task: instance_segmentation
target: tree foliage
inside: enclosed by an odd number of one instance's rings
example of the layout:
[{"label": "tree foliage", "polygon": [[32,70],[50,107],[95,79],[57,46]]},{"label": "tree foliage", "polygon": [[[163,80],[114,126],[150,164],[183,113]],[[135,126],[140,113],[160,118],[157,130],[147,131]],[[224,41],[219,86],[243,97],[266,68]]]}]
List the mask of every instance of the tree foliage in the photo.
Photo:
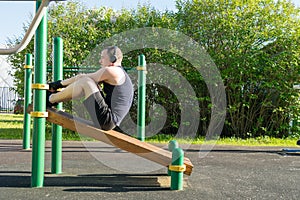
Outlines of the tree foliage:
[{"label": "tree foliage", "polygon": [[244,1],[238,0],[195,0],[193,1],[178,1],[178,10],[177,19],[181,31],[193,38],[204,47],[220,69],[226,89],[228,108],[226,122],[223,135],[244,137],[268,135],[280,137],[287,135],[292,117],[299,118],[299,96],[293,88],[293,84],[299,83],[299,10],[287,1],[259,0]]},{"label": "tree foliage", "polygon": [[[116,34],[136,28],[149,27],[160,27],[182,32],[196,41],[207,51],[219,69],[224,82],[227,99],[227,112],[225,125],[222,134],[226,136],[247,137],[254,137],[266,135],[280,137],[288,136],[292,132],[295,136],[299,131],[299,125],[290,129],[290,122],[294,119],[299,119],[299,93],[293,89],[293,85],[299,82],[300,69],[299,65],[300,51],[299,45],[300,39],[300,11],[293,4],[285,0],[251,0],[247,1],[237,0],[193,0],[189,1],[177,0],[177,12],[155,10],[149,5],[140,5],[137,9],[116,11],[110,8],[102,7],[95,9],[88,9],[78,3],[71,2],[54,4],[49,8],[48,27],[48,66],[51,66],[52,38],[58,36],[64,39],[64,66],[80,66],[88,54],[100,43]],[[137,55],[141,53],[145,54],[148,63],[160,63],[170,66],[182,74],[193,87],[200,106],[200,124],[198,130],[198,135],[206,135],[211,113],[211,101],[209,92],[201,74],[195,70],[191,64],[179,56],[169,52],[156,49],[147,48],[127,53],[124,58],[124,66],[134,67],[137,63]],[[175,133],[180,123],[180,105],[174,94],[168,88],[149,83],[147,89],[147,107],[149,112],[152,103],[162,104],[166,109],[168,116],[162,133]],[[24,51],[10,56],[9,60],[14,67],[13,73],[19,94],[23,94],[23,66],[25,53],[34,53],[32,41]],[[19,43],[18,39],[11,39],[10,46]],[[136,113],[136,97],[131,114]],[[65,78],[74,75],[66,72]],[[24,26],[24,33],[29,25]],[[148,117],[148,124],[152,119]],[[49,81],[52,76],[49,72]]]}]

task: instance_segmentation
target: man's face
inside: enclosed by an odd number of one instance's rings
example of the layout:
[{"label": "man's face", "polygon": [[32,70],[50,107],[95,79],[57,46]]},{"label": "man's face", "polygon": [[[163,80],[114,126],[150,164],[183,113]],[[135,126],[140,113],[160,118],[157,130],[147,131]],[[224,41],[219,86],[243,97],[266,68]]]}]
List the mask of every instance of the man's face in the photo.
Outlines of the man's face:
[{"label": "man's face", "polygon": [[111,62],[108,54],[108,50],[106,49],[101,52],[101,57],[99,61],[99,63],[102,64],[100,65],[105,67],[107,66],[111,66],[112,63]]}]

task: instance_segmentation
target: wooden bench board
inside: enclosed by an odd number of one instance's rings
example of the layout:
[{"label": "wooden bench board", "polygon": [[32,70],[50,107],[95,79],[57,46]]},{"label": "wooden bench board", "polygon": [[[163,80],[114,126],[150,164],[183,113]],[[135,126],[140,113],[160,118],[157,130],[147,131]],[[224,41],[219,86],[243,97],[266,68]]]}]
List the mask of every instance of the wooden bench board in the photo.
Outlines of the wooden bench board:
[{"label": "wooden bench board", "polygon": [[[166,150],[151,144],[144,142],[132,137],[118,132],[113,130],[105,131],[94,127],[92,122],[74,116],[66,112],[60,111],[54,108],[47,108],[48,115],[47,120],[52,123],[60,125],[65,128],[75,131],[81,134],[95,139],[129,152],[130,152],[147,159],[166,167],[171,164],[172,158],[172,153]],[[186,166],[186,170],[183,174],[191,175],[193,167],[193,165],[189,159],[185,157],[184,159],[184,163]]]}]

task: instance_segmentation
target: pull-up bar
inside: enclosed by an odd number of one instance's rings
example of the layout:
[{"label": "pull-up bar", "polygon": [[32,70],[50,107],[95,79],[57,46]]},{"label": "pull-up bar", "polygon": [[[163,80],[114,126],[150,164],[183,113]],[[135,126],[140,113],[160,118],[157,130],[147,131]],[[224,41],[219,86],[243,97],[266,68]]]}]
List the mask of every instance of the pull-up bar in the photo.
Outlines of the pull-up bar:
[{"label": "pull-up bar", "polygon": [[20,43],[11,48],[7,48],[1,49],[0,47],[0,55],[7,55],[17,53],[21,51],[26,48],[26,47],[29,43],[35,33],[36,30],[46,12],[48,5],[51,0],[43,0],[41,5],[38,10],[23,39]]}]

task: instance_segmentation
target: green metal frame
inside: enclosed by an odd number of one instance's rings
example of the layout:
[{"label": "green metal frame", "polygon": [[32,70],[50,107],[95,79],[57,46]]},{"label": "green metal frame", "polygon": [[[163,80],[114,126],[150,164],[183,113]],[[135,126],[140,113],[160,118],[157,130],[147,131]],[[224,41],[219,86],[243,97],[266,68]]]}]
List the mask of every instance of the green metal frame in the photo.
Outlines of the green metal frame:
[{"label": "green metal frame", "polygon": [[[31,187],[42,187],[44,182],[44,171],[45,149],[45,117],[34,117],[33,122],[33,130],[32,153],[32,166]],[[41,21],[36,31],[35,36],[35,60],[34,73],[35,71],[34,80],[35,84],[46,84],[46,72],[47,50],[47,15],[45,15]],[[45,113],[46,109],[46,90],[36,89],[34,92],[34,100],[33,111],[40,113]],[[41,0],[36,1],[36,9],[38,10],[42,2]]]},{"label": "green metal frame", "polygon": [[[175,140],[171,140],[168,145],[168,149],[170,152],[174,152],[172,151],[180,146],[179,145],[177,141]],[[169,169],[167,170],[168,176],[171,176],[171,171]]]},{"label": "green metal frame", "polygon": [[32,75],[32,54],[26,54],[25,58],[24,77],[24,109],[23,111],[24,115],[23,134],[23,149],[30,149],[30,132],[31,126],[30,128],[31,122],[31,117],[27,110],[28,110],[28,105],[32,103],[32,97],[31,99],[32,91],[31,93]]},{"label": "green metal frame", "polygon": [[[62,127],[58,125],[54,124],[52,124],[52,159],[51,172],[55,174],[59,174],[62,173]],[[55,37],[53,43],[53,71],[52,69],[53,75],[53,81],[63,80],[63,40],[59,37]],[[62,103],[60,103],[55,107],[59,110],[63,109],[62,108]]]},{"label": "green metal frame", "polygon": [[[183,190],[183,171],[171,171],[171,190]],[[184,166],[184,153],[182,149],[180,148],[174,148],[172,152],[172,165],[175,166]]]},{"label": "green metal frame", "polygon": [[146,108],[146,65],[145,56],[143,55],[139,55],[138,60],[138,69],[137,67],[138,73],[138,109],[137,128],[137,138],[142,141],[146,140],[145,139],[145,120],[146,114],[145,116]]}]

